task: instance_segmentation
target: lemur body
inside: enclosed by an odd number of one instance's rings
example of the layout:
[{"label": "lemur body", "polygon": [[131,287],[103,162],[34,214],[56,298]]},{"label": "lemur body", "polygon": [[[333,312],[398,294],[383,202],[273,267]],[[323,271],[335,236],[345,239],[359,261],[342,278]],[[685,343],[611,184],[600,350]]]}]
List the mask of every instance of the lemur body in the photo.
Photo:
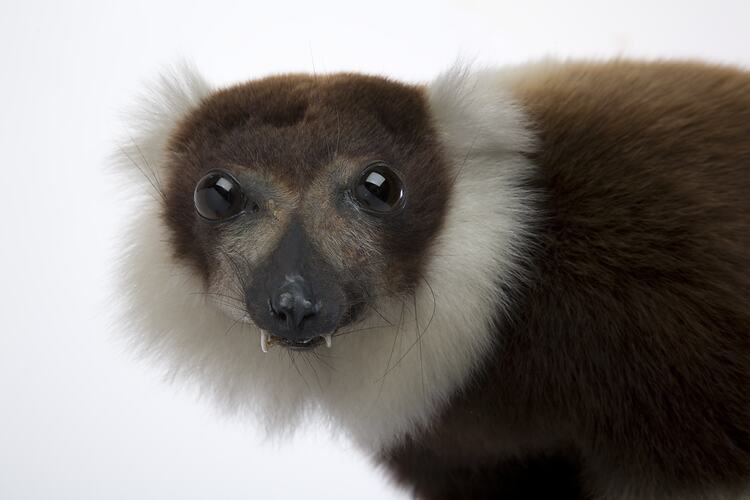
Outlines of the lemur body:
[{"label": "lemur body", "polygon": [[494,71],[451,70],[425,87],[361,75],[283,75],[215,91],[194,74],[163,80],[126,155],[129,161],[151,166],[160,195],[133,225],[133,247],[126,262],[130,311],[144,351],[160,356],[175,373],[196,380],[230,411],[255,413],[272,429],[288,429],[314,410],[389,467],[399,481],[423,498],[699,499],[744,498],[750,474],[750,73],[695,63],[607,63],[546,63]]}]

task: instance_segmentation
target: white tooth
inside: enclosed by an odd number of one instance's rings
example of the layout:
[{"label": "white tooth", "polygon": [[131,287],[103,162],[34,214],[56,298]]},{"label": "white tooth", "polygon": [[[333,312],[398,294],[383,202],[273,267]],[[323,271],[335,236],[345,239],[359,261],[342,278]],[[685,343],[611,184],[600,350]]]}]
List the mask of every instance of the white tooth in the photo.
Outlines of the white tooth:
[{"label": "white tooth", "polygon": [[260,336],[261,344],[261,348],[264,353],[268,353],[268,334],[265,330],[261,330],[261,338]]},{"label": "white tooth", "polygon": [[324,337],[327,348],[331,348],[332,344],[332,334],[326,334],[328,335],[324,335]]}]

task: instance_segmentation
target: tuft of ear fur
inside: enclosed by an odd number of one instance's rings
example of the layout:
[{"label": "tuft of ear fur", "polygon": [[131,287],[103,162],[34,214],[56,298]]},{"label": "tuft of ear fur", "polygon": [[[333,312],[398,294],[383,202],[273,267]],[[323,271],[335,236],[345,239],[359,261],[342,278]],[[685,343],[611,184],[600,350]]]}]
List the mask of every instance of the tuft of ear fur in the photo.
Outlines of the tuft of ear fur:
[{"label": "tuft of ear fur", "polygon": [[508,70],[488,69],[474,70],[462,63],[457,63],[454,67],[440,75],[428,88],[430,102],[437,124],[441,128],[446,146],[455,151],[475,156],[490,155],[505,155],[531,152],[536,142],[528,127],[528,121],[519,104],[510,93],[509,86],[511,74]]},{"label": "tuft of ear fur", "polygon": [[167,153],[170,136],[180,121],[206,97],[213,90],[209,84],[191,63],[184,61],[165,69],[153,83],[147,86],[147,91],[142,94],[126,117],[131,132],[120,141],[121,145],[114,159],[115,163],[125,171],[134,172],[144,187],[159,197],[163,197],[162,172]]}]

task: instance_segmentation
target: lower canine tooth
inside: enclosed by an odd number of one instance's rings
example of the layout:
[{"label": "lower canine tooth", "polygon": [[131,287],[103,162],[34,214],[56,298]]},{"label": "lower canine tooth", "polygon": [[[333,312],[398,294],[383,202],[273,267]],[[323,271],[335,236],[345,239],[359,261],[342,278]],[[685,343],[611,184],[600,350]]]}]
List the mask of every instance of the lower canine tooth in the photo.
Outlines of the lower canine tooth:
[{"label": "lower canine tooth", "polygon": [[261,340],[261,348],[264,353],[268,353],[268,333],[265,331],[261,331],[260,342]]},{"label": "lower canine tooth", "polygon": [[328,335],[324,335],[324,337],[327,348],[331,348],[332,344],[332,334],[326,334]]}]

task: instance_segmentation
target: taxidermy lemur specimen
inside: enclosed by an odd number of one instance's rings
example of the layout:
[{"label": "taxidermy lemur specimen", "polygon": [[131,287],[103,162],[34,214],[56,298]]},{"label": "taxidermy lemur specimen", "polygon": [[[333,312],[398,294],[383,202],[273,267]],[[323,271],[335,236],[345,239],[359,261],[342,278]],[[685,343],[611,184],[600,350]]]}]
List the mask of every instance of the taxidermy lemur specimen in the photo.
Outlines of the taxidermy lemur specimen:
[{"label": "taxidermy lemur specimen", "polygon": [[123,156],[131,171],[145,173],[155,188],[134,212],[125,267],[128,316],[139,347],[184,379],[192,380],[231,412],[256,414],[272,430],[289,430],[318,414],[382,463],[397,481],[418,498],[585,499],[745,499],[750,479],[750,73],[733,68],[692,63],[615,61],[606,63],[543,63],[497,70],[454,69],[421,86],[361,74],[285,74],[215,90],[190,69],[163,78],[147,101]]}]

